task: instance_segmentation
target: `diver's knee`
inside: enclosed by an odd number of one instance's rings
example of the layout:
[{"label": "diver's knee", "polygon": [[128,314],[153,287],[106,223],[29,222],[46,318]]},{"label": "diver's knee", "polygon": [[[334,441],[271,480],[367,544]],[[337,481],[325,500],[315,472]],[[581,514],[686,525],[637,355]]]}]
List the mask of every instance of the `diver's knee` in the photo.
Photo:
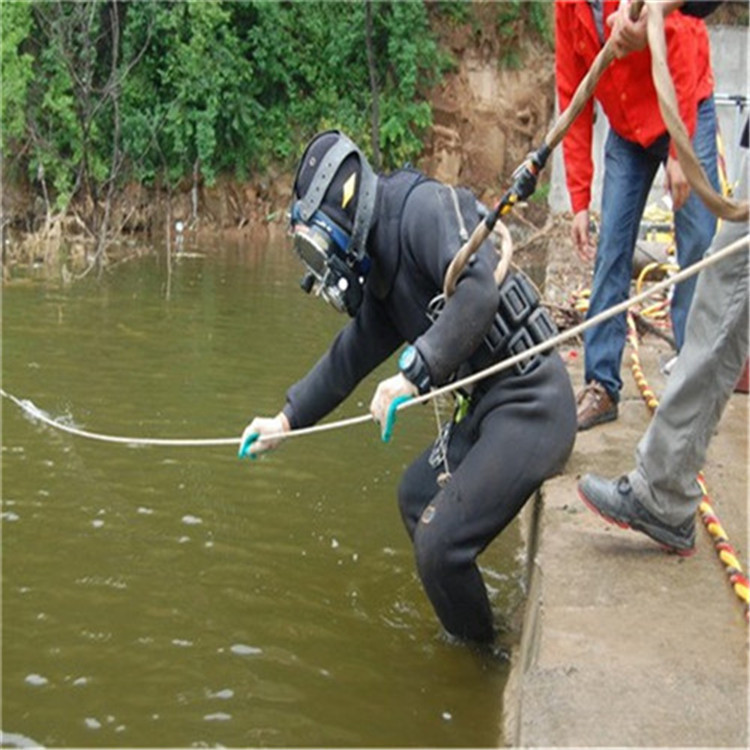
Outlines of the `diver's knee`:
[{"label": "diver's knee", "polygon": [[457,562],[457,555],[453,545],[447,535],[430,526],[430,519],[434,512],[434,506],[429,503],[418,520],[413,537],[415,560],[420,577],[423,581],[438,580],[447,575]]}]

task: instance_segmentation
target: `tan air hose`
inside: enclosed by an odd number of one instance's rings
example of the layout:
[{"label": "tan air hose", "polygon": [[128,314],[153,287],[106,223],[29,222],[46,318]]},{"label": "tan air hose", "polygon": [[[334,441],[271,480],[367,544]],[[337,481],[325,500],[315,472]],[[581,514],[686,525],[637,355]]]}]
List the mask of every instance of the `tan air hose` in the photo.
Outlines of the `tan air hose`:
[{"label": "tan air hose", "polygon": [[[459,250],[447,270],[444,281],[444,291],[446,298],[452,295],[458,278],[471,257],[489,236],[501,216],[509,212],[517,202],[530,196],[535,191],[537,174],[544,166],[550,153],[560,142],[591,96],[603,72],[616,57],[611,36],[595,59],[586,75],[580,83],[569,105],[556,121],[545,137],[543,145],[529,156],[513,175],[515,181],[492,212],[476,227],[469,238]],[[692,147],[690,139],[680,117],[673,85],[666,61],[666,45],[664,33],[664,19],[657,1],[648,0],[647,35],[652,57],[652,74],[662,117],[675,144],[679,159],[687,180],[715,216],[732,221],[748,221],[748,201],[738,202],[720,195],[710,185]],[[496,272],[499,282],[505,276],[500,266],[508,267],[512,253],[512,247],[503,250],[503,256]],[[644,4],[643,0],[634,0],[630,7],[630,19],[637,20]]]},{"label": "tan air hose", "polygon": [[500,242],[500,258],[494,274],[498,286],[502,283],[510,268],[513,250],[512,238],[509,230],[505,224],[498,222],[493,231],[499,234]]},{"label": "tan air hose", "polygon": [[[650,7],[647,16],[647,35],[652,58],[652,76],[656,90],[660,111],[676,149],[681,167],[689,183],[712,213],[717,217],[735,222],[747,222],[749,215],[748,201],[738,202],[721,195],[711,186],[693,149],[690,138],[680,116],[674,87],[668,68],[663,16],[661,12],[652,12]],[[648,6],[653,6],[654,2],[649,2]]]}]

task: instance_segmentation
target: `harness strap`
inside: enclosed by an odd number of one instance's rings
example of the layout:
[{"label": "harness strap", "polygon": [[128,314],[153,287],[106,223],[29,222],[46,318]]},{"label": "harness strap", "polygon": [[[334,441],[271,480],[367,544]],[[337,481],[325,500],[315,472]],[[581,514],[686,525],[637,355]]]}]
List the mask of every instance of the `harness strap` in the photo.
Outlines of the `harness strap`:
[{"label": "harness strap", "polygon": [[351,153],[358,153],[356,146],[342,134],[337,141],[327,152],[316,170],[310,185],[304,197],[300,199],[299,206],[300,215],[305,222],[309,222],[315,212],[320,206],[327,190],[338,168]]},{"label": "harness strap", "polygon": [[370,168],[368,163],[360,153],[360,185],[358,195],[358,201],[352,233],[352,242],[351,246],[357,258],[361,259],[364,255],[367,237],[372,221],[374,210],[377,185],[377,176]]}]

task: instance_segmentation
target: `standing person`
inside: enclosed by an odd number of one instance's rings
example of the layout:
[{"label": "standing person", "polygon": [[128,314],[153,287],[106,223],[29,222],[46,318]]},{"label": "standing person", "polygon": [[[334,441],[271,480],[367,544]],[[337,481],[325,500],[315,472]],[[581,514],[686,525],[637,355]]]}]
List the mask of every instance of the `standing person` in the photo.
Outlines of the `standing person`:
[{"label": "standing person", "polygon": [[[696,194],[691,194],[659,110],[656,92],[651,77],[651,56],[647,48],[614,60],[601,76],[594,93],[611,125],[605,146],[601,219],[588,318],[624,300],[629,295],[633,253],[645,204],[659,165],[664,164],[673,205],[677,259],[682,268],[698,260],[710,244],[717,222]],[[682,118],[693,141],[693,147],[712,185],[718,189],[716,122],[708,39],[704,23],[675,11],[665,21],[668,58]],[[556,0],[556,81],[561,110],[567,107],[576,89],[609,35],[619,7],[614,0]],[[585,384],[577,398],[578,429],[583,430],[617,418],[621,387],[620,367],[627,332],[624,313],[593,327],[584,334]],[[563,140],[566,180],[574,215],[572,227],[573,240],[580,257],[590,261],[589,211],[593,165],[591,156],[594,103],[590,100]],[[678,349],[682,347],[685,321],[695,283],[685,282],[676,288],[671,303],[673,329]]]},{"label": "standing person", "polygon": [[[693,554],[695,546],[695,515],[703,495],[696,478],[705,461],[707,449],[747,358],[748,344],[749,255],[747,247],[700,272],[687,322],[685,341],[671,374],[659,406],[637,448],[635,469],[616,480],[608,480],[596,475],[586,474],[578,484],[579,495],[586,505],[608,521],[642,532],[669,550],[682,555]],[[748,223],[725,221],[712,245],[708,255],[748,235]],[[738,200],[748,201],[748,126],[747,122],[740,145],[742,150],[740,178],[735,195]],[[682,12],[706,15],[720,3],[686,2]],[[626,36],[629,46],[638,45],[639,29],[632,27]]]},{"label": "standing person", "polygon": [[[696,478],[704,463],[708,445],[740,375],[748,355],[748,252],[746,248],[701,271],[687,322],[685,342],[669,377],[663,397],[636,450],[636,469],[614,481],[594,475],[584,475],[578,486],[580,496],[587,506],[609,521],[644,533],[669,550],[684,555],[693,554],[695,545],[695,515],[703,495]],[[709,252],[718,250],[748,234],[747,223],[724,222]],[[744,156],[736,197],[748,199],[748,162]],[[744,148],[749,144],[747,126],[742,140]]]},{"label": "standing person", "polygon": [[[455,291],[436,315],[447,267],[463,242],[466,229],[479,223],[476,201],[469,191],[450,188],[407,168],[386,176],[375,176],[359,149],[339,131],[318,134],[306,148],[295,177],[290,225],[295,249],[309,271],[303,285],[352,317],[314,367],[287,391],[285,405],[274,418],[255,417],[241,436],[251,456],[278,445],[280,433],[314,424],[347,398],[360,380],[408,341],[399,361],[399,372],[378,384],[369,409],[382,426],[394,399],[426,392],[524,350],[553,334],[554,327],[525,276],[513,272],[499,286],[493,275],[498,257],[491,243],[485,243],[460,275]],[[475,559],[510,522],[544,480],[560,470],[571,452],[576,433],[574,395],[565,366],[556,352],[535,356],[513,368],[478,382],[469,396],[468,412],[456,417],[403,475],[398,492],[401,515],[414,547],[418,572],[428,596],[445,630],[455,637],[478,643],[491,642],[494,632],[489,598]]]}]

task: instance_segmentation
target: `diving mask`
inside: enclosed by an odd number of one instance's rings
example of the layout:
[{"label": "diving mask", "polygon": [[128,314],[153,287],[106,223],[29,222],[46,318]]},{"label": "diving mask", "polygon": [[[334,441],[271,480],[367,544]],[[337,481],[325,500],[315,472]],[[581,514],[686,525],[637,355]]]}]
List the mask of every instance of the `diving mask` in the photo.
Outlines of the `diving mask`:
[{"label": "diving mask", "polygon": [[339,312],[346,312],[351,316],[355,315],[361,304],[363,296],[363,287],[369,264],[368,257],[358,261],[347,252],[350,242],[349,235],[326,216],[321,210],[314,213],[309,223],[302,222],[292,211],[291,224],[294,250],[305,266],[307,271],[300,284],[304,291],[320,296],[328,302]]}]

